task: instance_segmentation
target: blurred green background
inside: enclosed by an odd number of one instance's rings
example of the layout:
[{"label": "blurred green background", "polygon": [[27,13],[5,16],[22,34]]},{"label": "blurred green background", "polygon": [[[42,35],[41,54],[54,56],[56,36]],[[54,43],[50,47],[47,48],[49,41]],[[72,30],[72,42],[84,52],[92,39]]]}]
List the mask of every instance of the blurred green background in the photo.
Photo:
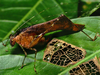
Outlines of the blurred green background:
[{"label": "blurred green background", "polygon": [[[11,33],[16,32],[17,29],[19,28],[19,29],[23,28],[36,24],[48,21],[49,20],[53,19],[61,15],[62,14],[66,15],[69,18],[75,23],[81,24],[85,24],[86,28],[84,31],[92,37],[94,37],[95,33],[98,32],[100,33],[100,27],[99,29],[100,23],[100,18],[99,14],[100,10],[100,0],[0,0],[0,41],[2,41],[5,43]],[[2,44],[2,42],[0,42],[0,75],[35,75],[34,68],[33,69],[34,63],[34,51],[26,50],[28,54],[28,55],[25,62],[26,66],[23,69],[19,70],[18,69],[21,65],[24,55],[24,54],[21,48],[17,44],[12,48],[8,42],[7,46],[5,48]],[[87,57],[100,49],[99,44],[100,46],[100,40],[99,36],[95,42],[91,41],[87,36],[80,32],[78,33],[67,35],[68,34],[61,36],[60,35],[66,32],[62,31],[59,31],[55,32],[46,34],[47,38],[49,34],[50,35],[56,35],[56,38],[63,40],[67,42],[75,45],[79,47],[81,47],[85,49],[87,53],[86,57]],[[44,63],[42,59],[43,57],[44,51],[46,47],[46,45],[44,46],[37,46],[36,48],[38,51],[37,56],[36,69],[38,73],[37,75],[56,75],[60,73],[69,68],[70,67],[65,67],[65,68],[55,65],[45,62]],[[35,17],[21,27],[19,26],[21,25],[31,18],[31,17]],[[65,72],[68,74],[68,71]],[[95,57],[90,57],[93,58]],[[9,52],[6,52],[7,51]]]}]

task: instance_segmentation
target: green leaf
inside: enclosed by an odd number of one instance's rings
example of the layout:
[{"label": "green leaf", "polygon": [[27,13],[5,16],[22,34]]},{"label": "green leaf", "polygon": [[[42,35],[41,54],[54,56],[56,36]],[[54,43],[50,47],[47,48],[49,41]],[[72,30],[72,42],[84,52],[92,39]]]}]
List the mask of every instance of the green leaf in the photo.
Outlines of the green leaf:
[{"label": "green leaf", "polygon": [[[76,18],[71,20],[75,23],[81,24],[85,24],[86,28],[84,31],[93,38],[94,37],[96,32],[100,33],[100,28],[99,30],[100,22],[100,18],[98,17],[89,17],[77,18],[76,19],[77,15],[78,4],[77,0],[62,0],[64,1],[58,0],[39,0],[35,1],[31,0],[22,0],[24,1],[16,0],[18,1],[12,0],[11,1],[5,0],[0,0],[0,40],[3,40],[1,41],[6,42],[6,40],[13,31],[16,31],[23,22],[24,21],[29,19],[30,17],[35,16],[31,21],[27,23],[28,25],[29,26],[33,24],[37,24],[43,22],[53,19],[59,16],[61,15],[59,14],[64,14],[70,18]],[[35,58],[34,51],[26,50],[28,54],[27,59],[26,57],[25,64],[26,64],[24,68],[20,70],[18,70],[21,66],[22,61],[24,57],[24,53],[17,43],[13,48],[9,45],[9,42],[5,48],[2,44],[2,42],[0,42],[0,75],[33,75],[37,74],[34,71],[34,60]],[[85,49],[87,53],[86,57],[87,57],[92,54],[96,51],[100,49],[100,45],[99,47],[100,42],[100,38],[98,37],[95,41],[91,41],[86,35],[81,32],[76,33],[68,35],[67,36],[67,32],[63,31],[59,31],[55,32],[51,32],[47,34],[46,35],[47,38],[50,35],[55,35],[57,36],[53,38],[57,38],[63,40],[67,42],[75,45],[79,47],[81,47]],[[44,46],[36,46],[36,48],[38,51],[36,58],[36,69],[38,73],[38,75],[45,75],[43,74],[52,75],[56,75],[60,73],[69,68],[70,67],[65,67],[65,68],[52,64],[45,62],[43,62],[43,56],[46,45]],[[27,25],[23,25],[22,28],[26,26]],[[40,12],[44,10],[44,12],[40,13]],[[29,23],[33,22],[32,23],[32,24]],[[50,16],[52,17],[47,17]],[[92,56],[91,58],[93,58]],[[65,13],[66,12],[68,13]],[[64,35],[61,35],[62,34]]]},{"label": "green leaf", "polygon": [[[1,15],[1,17],[2,21],[1,19],[0,29],[1,27],[0,31],[3,33],[0,33],[0,35],[3,35],[0,38],[1,40],[5,40],[8,36],[18,28],[19,28],[20,25],[30,18],[33,17],[33,19],[31,21],[32,24],[30,25],[34,24],[41,23],[59,16],[62,14],[64,14],[68,15],[69,18],[76,17],[77,17],[77,12],[76,12],[78,4],[79,3],[76,3],[77,2],[79,1],[75,0],[75,2],[76,4],[75,4],[72,6],[69,5],[74,3],[70,3],[74,1],[65,1],[67,0],[61,1],[48,0],[46,1],[42,0],[34,1],[36,2],[29,0],[31,1],[27,1],[23,3],[21,2],[23,1],[16,1],[16,2],[11,1],[11,3],[10,1],[11,5],[8,5],[7,9],[5,6],[5,8],[1,8],[1,14],[3,14],[4,16]],[[27,4],[26,2],[28,2],[29,4],[32,3],[33,3],[33,7],[32,4],[30,8],[29,7],[28,5],[26,8],[26,4]],[[8,1],[1,0],[1,7],[3,2],[5,5]],[[2,25],[9,25],[7,24],[11,25],[9,27],[6,26],[2,27]],[[31,8],[31,10],[29,12],[27,11]],[[7,16],[7,11],[10,14],[8,15]],[[8,19],[8,17],[10,17],[11,15],[11,18]],[[26,10],[28,13],[26,15]],[[10,6],[13,4],[13,7]],[[75,11],[73,14],[72,11]],[[18,6],[17,4],[18,2]],[[23,5],[22,7],[22,3]],[[13,11],[13,15],[12,13]],[[7,29],[5,28],[7,27]],[[41,13],[42,12],[44,13]],[[50,16],[52,17],[49,17]],[[10,23],[7,23],[8,22]]]}]

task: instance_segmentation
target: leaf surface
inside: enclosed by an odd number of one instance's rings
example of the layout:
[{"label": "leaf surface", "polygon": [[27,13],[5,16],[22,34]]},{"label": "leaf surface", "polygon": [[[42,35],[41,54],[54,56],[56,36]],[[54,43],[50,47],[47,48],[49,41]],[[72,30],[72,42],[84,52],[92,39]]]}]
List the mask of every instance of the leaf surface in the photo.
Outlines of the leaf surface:
[{"label": "leaf surface", "polygon": [[[48,1],[40,0],[36,1],[30,0],[16,0],[18,1],[12,0],[11,1],[5,0],[0,0],[0,7],[1,5],[0,12],[0,41],[1,39],[4,43],[10,34],[19,28],[20,25],[34,15],[35,16],[27,25],[37,24],[38,23],[45,22],[49,20],[53,19],[59,16],[61,15],[59,14],[64,14],[68,17],[71,18],[76,18],[74,19],[71,20],[75,23],[82,24],[86,25],[86,29],[84,29],[85,32],[93,38],[94,37],[96,32],[100,33],[100,17],[98,16],[99,17],[93,16],[95,17],[89,17],[77,18],[77,13],[78,5],[77,0],[75,0],[75,2],[72,0],[62,0],[64,1],[58,0],[46,0]],[[22,50],[17,44],[12,48],[9,43],[8,43],[6,47],[5,48],[2,44],[2,42],[0,42],[0,75],[31,75],[36,74],[34,71],[34,51],[26,50],[28,54],[28,55],[25,61],[26,66],[23,69],[19,70],[17,69],[20,68],[22,61],[24,57],[24,54]],[[58,32],[51,32],[46,34],[45,36],[48,37],[48,35],[55,35],[57,36],[53,38],[57,38],[72,44],[85,49],[87,53],[86,57],[98,50],[100,49],[100,45],[99,47],[100,42],[100,38],[98,37],[95,41],[91,41],[88,37],[81,32],[75,33],[69,35],[65,34],[68,32],[60,31],[56,31]],[[52,75],[56,75],[61,72],[68,68],[70,67],[67,67],[65,68],[55,65],[45,62],[43,62],[43,56],[46,45],[38,48],[36,47],[38,51],[36,58],[36,69],[38,73],[38,75],[45,75],[43,74]],[[44,10],[46,10],[42,13],[39,13]],[[26,26],[25,24],[23,27]],[[29,12],[30,9],[31,12]],[[66,11],[67,13],[67,14],[65,13]],[[29,23],[32,22],[32,24]],[[59,5],[62,4],[64,5]],[[47,17],[50,16],[52,17]],[[27,13],[28,12],[28,15]],[[9,52],[6,52],[7,51]]]}]

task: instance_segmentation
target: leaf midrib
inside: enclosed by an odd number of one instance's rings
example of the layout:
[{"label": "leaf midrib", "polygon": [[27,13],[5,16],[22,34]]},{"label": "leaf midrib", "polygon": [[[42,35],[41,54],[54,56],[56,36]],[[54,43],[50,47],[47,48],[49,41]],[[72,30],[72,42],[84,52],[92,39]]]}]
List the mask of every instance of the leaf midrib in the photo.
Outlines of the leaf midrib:
[{"label": "leaf midrib", "polygon": [[33,10],[35,10],[38,5],[43,1],[41,0],[37,1],[37,2],[26,15],[13,27],[8,33],[2,40],[3,41],[8,38],[6,37],[10,37],[8,36],[10,35],[12,31],[16,31],[14,30],[19,27],[23,22],[30,14]]}]

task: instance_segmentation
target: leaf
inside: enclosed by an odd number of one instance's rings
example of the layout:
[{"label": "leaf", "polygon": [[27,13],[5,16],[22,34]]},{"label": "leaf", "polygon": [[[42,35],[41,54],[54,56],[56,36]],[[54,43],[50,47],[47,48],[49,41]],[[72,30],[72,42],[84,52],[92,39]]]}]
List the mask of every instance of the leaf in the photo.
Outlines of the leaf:
[{"label": "leaf", "polygon": [[[69,13],[65,14],[70,18],[74,18],[77,17],[77,12],[76,10],[78,9],[77,4],[77,0],[75,0],[75,3],[72,2],[74,1],[63,0],[65,1],[55,0],[47,0],[42,2],[42,0],[34,1],[30,0],[26,1],[28,0],[21,1],[17,0],[18,1],[12,0],[11,1],[5,0],[0,0],[0,7],[1,5],[0,12],[0,40],[6,40],[2,42],[5,42],[11,32],[15,31],[22,23],[23,21],[28,19],[34,15],[36,15],[37,16],[30,21],[34,22],[36,22],[32,24],[36,24],[42,22],[58,17],[61,13],[65,13],[66,11]],[[34,51],[26,50],[28,54],[27,58],[25,61],[26,66],[23,69],[19,70],[17,69],[20,68],[22,61],[24,57],[24,54],[22,50],[17,44],[12,48],[8,42],[8,45],[5,47],[3,46],[1,41],[0,46],[0,74],[7,75],[31,75],[36,74],[34,71]],[[99,46],[100,38],[98,37],[95,41],[91,41],[87,36],[80,32],[68,35],[65,35],[66,32],[62,31],[59,31],[55,32],[51,32],[45,35],[48,36],[49,34],[54,35],[56,34],[56,38],[60,39],[67,42],[83,48],[86,49],[87,53],[87,56],[91,54],[100,49]],[[56,75],[61,72],[68,68],[70,67],[68,67],[64,68],[59,66],[44,62],[43,61],[43,56],[46,45],[41,47],[39,46],[37,49],[38,51],[36,59],[36,69],[38,73],[38,75],[45,75],[43,74],[52,75]],[[84,17],[82,18],[78,18],[71,20],[75,23],[81,24],[85,24],[86,25],[86,29],[84,29],[85,32],[91,36],[94,37],[95,33],[98,32],[100,33],[99,24],[100,26],[100,18],[98,17]],[[45,9],[45,12],[44,12],[40,14],[39,12]],[[31,8],[31,12],[28,13],[30,14],[25,14],[30,10]],[[53,6],[54,6],[57,5],[55,8],[50,8]],[[53,16],[53,17],[47,18],[46,17],[48,16]],[[65,4],[61,6],[60,3],[64,3]],[[61,36],[60,35],[60,34],[65,34]],[[49,8],[51,9],[46,9]],[[52,15],[57,15],[55,16]],[[35,21],[37,20],[38,22]],[[5,51],[7,50],[8,52]],[[68,3],[68,7],[67,5]]]},{"label": "leaf", "polygon": [[[47,21],[49,19],[49,20],[57,17],[61,15],[61,14],[65,14],[69,16],[69,18],[75,17],[76,16],[77,18],[77,11],[76,13],[78,3],[76,3],[78,1],[76,0],[75,1],[76,5],[75,3],[73,6],[70,6],[71,3],[72,5],[71,1],[65,1],[67,0],[63,1],[56,1],[50,0],[52,1],[47,0],[47,1],[42,0],[36,1],[30,1],[32,0],[28,1],[28,5],[29,3],[30,4],[30,8],[29,8],[29,6],[26,7],[26,3],[27,1],[25,1],[21,2],[23,1],[18,1],[17,3],[17,1],[13,3],[13,1],[9,2],[12,4],[7,6],[9,7],[5,8],[2,8],[1,10],[1,14],[4,14],[5,17],[2,17],[1,15],[1,20],[2,18],[0,26],[1,29],[0,30],[1,31],[0,35],[2,35],[0,38],[2,39],[0,40],[5,40],[8,36],[18,28],[19,28],[20,25],[31,17],[35,17],[31,20],[32,24],[30,25],[35,24]],[[8,24],[11,26],[7,27],[7,30],[5,26],[3,28],[1,25],[4,24],[2,25],[7,25],[6,22],[10,22]],[[9,10],[9,14],[13,16],[12,17],[8,19],[9,16],[6,15]],[[0,1],[5,4],[7,4],[5,3],[9,1],[2,1],[4,0]],[[75,13],[74,14],[70,12],[75,11]],[[53,16],[49,18],[47,17],[47,16]],[[31,8],[31,10],[29,12],[28,12],[29,9]],[[32,5],[31,4],[31,3],[36,3]],[[13,7],[10,6],[13,4]],[[63,8],[67,7],[66,8],[66,9]],[[25,14],[27,13],[25,12],[27,12],[29,13]],[[66,11],[67,13],[67,14],[65,13]],[[16,4],[18,3],[19,5]],[[62,6],[60,5],[63,4]],[[42,11],[44,10],[45,12]],[[23,7],[22,5],[23,3]],[[14,16],[12,15],[14,14]],[[49,3],[51,4],[48,4]],[[12,13],[13,11],[13,14]],[[44,13],[41,13],[42,12]],[[19,14],[21,15],[18,15]]]},{"label": "leaf", "polygon": [[70,75],[81,74],[85,75],[84,74],[86,75],[87,74],[95,75],[93,74],[98,75],[100,74],[99,67],[100,69],[100,65],[99,62],[97,58],[96,56],[95,58],[90,60],[87,62],[83,63],[80,65],[79,65],[68,72],[70,72]]}]

